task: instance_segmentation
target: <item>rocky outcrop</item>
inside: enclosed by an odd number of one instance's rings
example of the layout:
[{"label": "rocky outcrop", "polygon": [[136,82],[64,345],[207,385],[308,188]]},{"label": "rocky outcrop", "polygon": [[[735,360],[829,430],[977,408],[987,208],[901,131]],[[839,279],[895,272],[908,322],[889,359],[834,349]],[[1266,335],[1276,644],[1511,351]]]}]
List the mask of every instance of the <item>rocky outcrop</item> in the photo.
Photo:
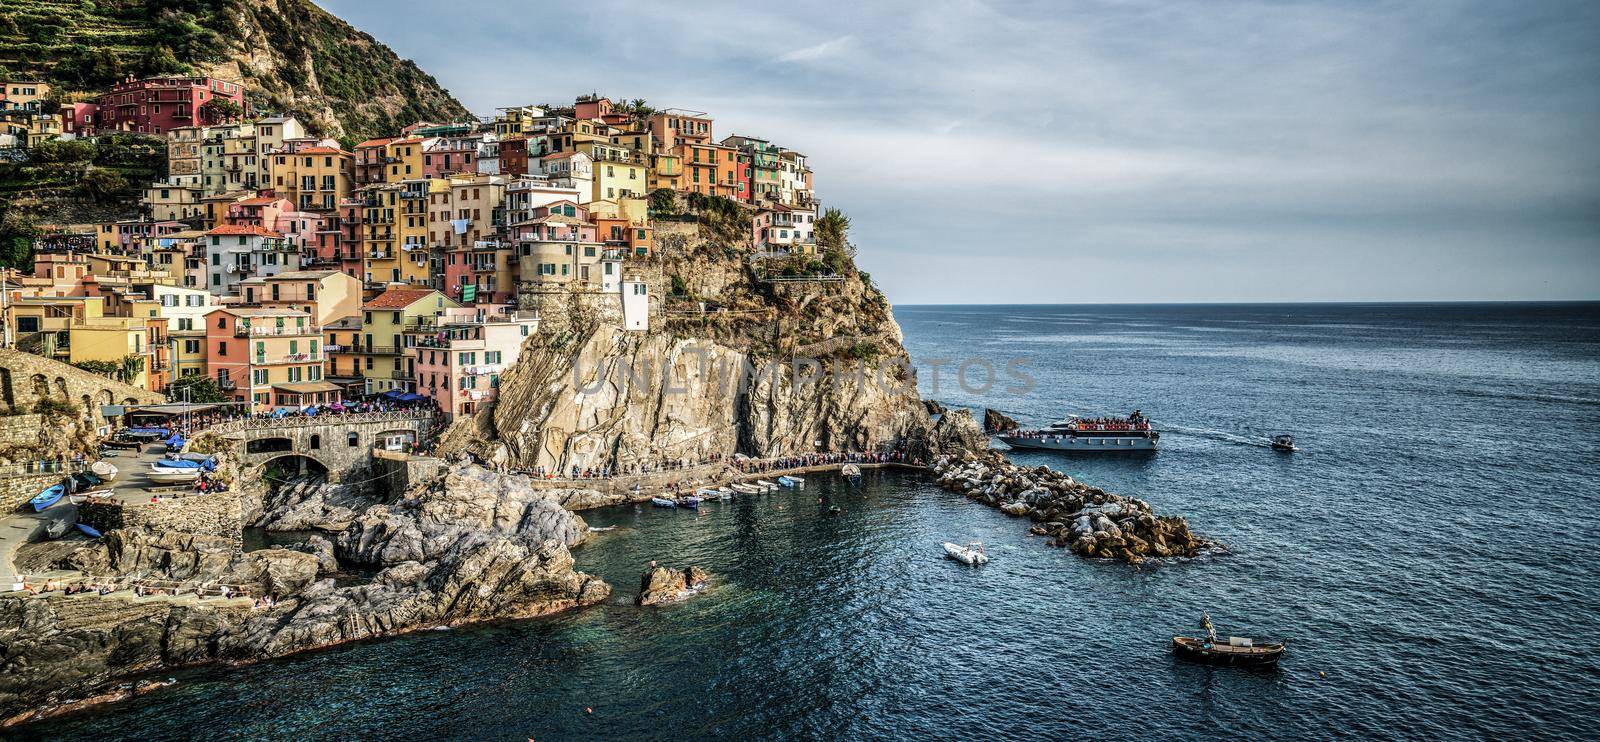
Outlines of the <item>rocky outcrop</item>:
[{"label": "rocky outcrop", "polygon": [[[180,583],[243,586],[249,596],[273,595],[273,605],[251,609],[248,601],[128,598],[122,594],[28,598],[0,595],[0,720],[27,709],[93,696],[121,677],[179,665],[215,661],[247,662],[308,649],[442,625],[537,616],[605,600],[611,589],[603,580],[575,571],[570,547],[587,539],[588,526],[549,495],[532,488],[528,480],[468,466],[448,469],[390,502],[350,500],[354,517],[333,542],[316,536],[299,545],[240,553],[231,539],[136,529],[117,530],[62,557],[62,565],[100,576],[132,576]],[[338,570],[342,563],[368,568],[374,575],[362,584],[342,584],[321,576]],[[269,511],[262,517],[279,518],[289,511],[304,512],[299,502],[277,502],[282,511]]]},{"label": "rocky outcrop", "polygon": [[274,531],[306,530],[333,524],[347,524],[373,503],[373,499],[362,491],[359,487],[329,483],[319,477],[286,483],[270,494],[263,497],[260,515],[255,520],[255,526]]},{"label": "rocky outcrop", "polygon": [[991,434],[1015,432],[1020,429],[1020,425],[1017,421],[994,409],[985,409],[983,427],[984,431]]},{"label": "rocky outcrop", "polygon": [[1042,466],[1030,469],[1013,464],[996,451],[979,456],[943,456],[935,460],[933,468],[939,485],[1015,517],[1028,517],[1036,523],[1029,532],[1046,537],[1048,545],[1071,548],[1073,552],[1085,557],[1111,559],[1140,564],[1151,558],[1189,558],[1208,550],[1220,550],[1222,545],[1192,533],[1184,517],[1156,515],[1148,503],[1137,498],[1127,498],[1076,482],[1070,477]]},{"label": "rocky outcrop", "polygon": [[988,437],[974,420],[970,410],[962,408],[947,410],[934,425],[929,437],[929,447],[933,453],[959,455],[963,453],[984,451],[988,446]]},{"label": "rocky outcrop", "polygon": [[699,567],[691,566],[681,569],[657,566],[646,570],[641,577],[640,593],[635,602],[640,606],[656,605],[680,602],[698,594],[708,586],[710,575]]}]

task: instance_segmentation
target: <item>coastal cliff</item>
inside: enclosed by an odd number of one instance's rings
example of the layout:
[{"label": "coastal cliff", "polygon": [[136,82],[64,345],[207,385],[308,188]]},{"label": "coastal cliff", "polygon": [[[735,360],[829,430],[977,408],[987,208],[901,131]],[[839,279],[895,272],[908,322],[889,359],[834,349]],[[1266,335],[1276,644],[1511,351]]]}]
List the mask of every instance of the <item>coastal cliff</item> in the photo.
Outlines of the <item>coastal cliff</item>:
[{"label": "coastal cliff", "polygon": [[741,220],[703,213],[699,228],[667,236],[668,248],[638,269],[652,288],[652,324],[648,331],[623,330],[602,304],[582,295],[526,296],[524,302],[542,313],[538,337],[526,344],[520,360],[501,376],[497,403],[472,419],[460,421],[446,434],[443,451],[466,451],[496,466],[563,471],[576,467],[625,471],[672,462],[699,462],[742,454],[758,458],[814,452],[863,451],[886,447],[925,450],[932,424],[915,387],[915,373],[886,299],[840,250],[831,261],[805,265],[801,257],[781,266],[758,257],[718,225]]}]

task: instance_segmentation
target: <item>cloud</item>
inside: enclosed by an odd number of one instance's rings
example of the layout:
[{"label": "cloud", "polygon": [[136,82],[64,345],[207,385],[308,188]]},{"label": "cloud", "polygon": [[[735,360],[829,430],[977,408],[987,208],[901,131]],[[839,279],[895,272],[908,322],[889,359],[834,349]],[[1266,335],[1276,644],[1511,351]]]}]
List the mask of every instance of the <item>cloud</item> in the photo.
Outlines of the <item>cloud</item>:
[{"label": "cloud", "polygon": [[[1589,130],[1600,117],[1600,3],[1564,0],[1515,5],[1492,0],[1393,3],[1122,0],[858,0],[807,19],[805,41],[824,40],[785,52],[785,34],[749,30],[794,28],[791,8],[743,0],[712,0],[692,16],[671,5],[606,0],[553,6],[535,17],[500,13],[494,3],[328,0],[324,4],[418,62],[476,111],[591,92],[713,112],[717,133],[756,135],[809,154],[822,200],[849,211],[862,260],[894,301],[1050,301],[1306,298],[1600,298],[1600,143]],[[437,37],[479,38],[473,55],[436,43]]]},{"label": "cloud", "polygon": [[810,46],[788,52],[778,57],[779,62],[807,62],[834,56],[851,44],[856,38],[852,35],[845,35]]}]

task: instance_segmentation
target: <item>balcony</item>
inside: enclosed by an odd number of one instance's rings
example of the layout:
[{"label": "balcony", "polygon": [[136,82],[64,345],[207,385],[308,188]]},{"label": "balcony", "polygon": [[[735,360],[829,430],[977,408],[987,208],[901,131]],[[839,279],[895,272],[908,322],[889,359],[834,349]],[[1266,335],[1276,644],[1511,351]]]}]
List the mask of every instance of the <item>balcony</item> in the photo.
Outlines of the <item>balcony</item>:
[{"label": "balcony", "polygon": [[271,365],[297,363],[323,362],[323,359],[320,354],[299,353],[280,356],[272,356],[256,355],[251,357],[253,365]]},{"label": "balcony", "polygon": [[220,378],[216,380],[216,384],[219,390],[226,391],[234,391],[237,387],[236,382],[230,378]]},{"label": "balcony", "polygon": [[320,335],[321,329],[315,326],[285,327],[268,326],[264,327],[255,327],[239,325],[234,328],[234,337],[260,337]]},{"label": "balcony", "polygon": [[374,260],[386,260],[394,258],[395,254],[393,250],[383,249],[373,249],[366,252],[366,258]]},{"label": "balcony", "polygon": [[404,349],[402,347],[390,345],[368,345],[355,351],[375,355],[401,355]]},{"label": "balcony", "polygon": [[427,194],[421,192],[403,191],[399,193],[399,198],[405,200],[420,200],[426,198]]}]

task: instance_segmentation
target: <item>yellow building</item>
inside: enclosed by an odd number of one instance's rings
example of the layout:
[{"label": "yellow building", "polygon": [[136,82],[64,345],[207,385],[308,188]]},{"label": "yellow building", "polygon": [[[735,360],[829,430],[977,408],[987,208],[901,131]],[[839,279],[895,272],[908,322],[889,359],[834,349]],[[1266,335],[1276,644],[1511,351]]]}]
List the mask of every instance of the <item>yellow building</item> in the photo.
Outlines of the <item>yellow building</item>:
[{"label": "yellow building", "polygon": [[396,214],[402,208],[399,196],[402,189],[401,184],[380,184],[365,187],[362,192],[363,213],[361,218],[363,279],[367,284],[379,284],[400,280],[400,272],[397,245]]},{"label": "yellow building", "polygon": [[613,145],[608,141],[587,141],[576,144],[577,150],[588,155],[593,163],[592,200],[625,198],[646,196],[648,187],[647,170],[648,159],[643,155],[630,149]]},{"label": "yellow building", "polygon": [[407,329],[413,329],[443,313],[445,309],[459,307],[458,303],[436,290],[424,289],[391,288],[363,305],[360,356],[361,372],[366,378],[366,394],[381,393],[391,389],[414,390],[414,379],[409,378],[404,368],[404,336]]},{"label": "yellow building", "polygon": [[15,110],[39,111],[52,90],[49,85],[41,81],[21,79],[0,81],[0,111]]},{"label": "yellow building", "polygon": [[406,283],[421,286],[430,285],[430,246],[428,242],[431,189],[435,181],[418,178],[402,181],[397,197],[399,206],[395,221],[395,254],[392,261],[383,272],[373,271],[374,280]]},{"label": "yellow building", "polygon": [[351,154],[337,148],[312,146],[272,155],[272,181],[270,186],[276,196],[288,199],[301,211],[335,211],[340,200],[349,197],[353,186],[354,159]]},{"label": "yellow building", "polygon": [[181,183],[161,182],[153,182],[145,190],[144,203],[149,210],[152,219],[156,221],[184,221],[192,218],[197,219],[203,217],[203,207],[201,201],[202,190],[200,186]]},{"label": "yellow building", "polygon": [[151,366],[150,327],[143,317],[98,317],[73,322],[69,331],[70,337],[69,362],[99,361],[120,364],[130,357],[141,359],[137,362],[138,373],[125,381],[130,384],[155,391],[150,385],[152,377],[159,369]]},{"label": "yellow building", "polygon": [[424,177],[423,153],[425,140],[418,138],[407,138],[390,141],[384,145],[387,168],[384,178],[385,182],[396,183],[405,180]]},{"label": "yellow building", "polygon": [[79,296],[45,297],[40,296],[19,298],[9,302],[5,318],[10,336],[17,347],[46,357],[68,361],[70,345],[70,331],[73,325],[85,320],[99,318],[104,315],[104,298]]}]

